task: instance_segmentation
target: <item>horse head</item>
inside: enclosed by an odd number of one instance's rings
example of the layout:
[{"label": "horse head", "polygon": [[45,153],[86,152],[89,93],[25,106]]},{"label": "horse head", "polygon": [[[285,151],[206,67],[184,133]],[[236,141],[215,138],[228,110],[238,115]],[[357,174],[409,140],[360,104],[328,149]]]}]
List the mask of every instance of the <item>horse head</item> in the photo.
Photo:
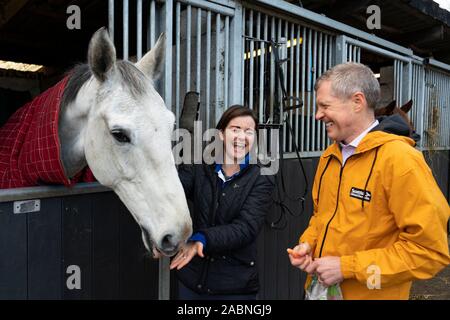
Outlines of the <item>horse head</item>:
[{"label": "horse head", "polygon": [[389,116],[395,114],[397,114],[401,116],[405,121],[408,125],[410,130],[410,136],[413,137],[415,136],[414,126],[410,118],[409,118],[407,114],[411,109],[412,108],[413,100],[410,100],[400,107],[401,108],[397,107],[396,100],[393,100],[386,106],[375,110],[375,115],[376,117],[385,116]]},{"label": "horse head", "polygon": [[82,145],[86,161],[98,181],[102,184],[113,189],[128,209],[141,228],[143,241],[148,250],[156,249],[166,255],[173,255],[192,232],[192,223],[182,185],[178,177],[172,150],[171,140],[175,118],[173,113],[167,109],[163,100],[154,87],[154,82],[160,77],[164,65],[165,35],[161,35],[153,49],[146,54],[136,64],[116,59],[116,50],[106,31],[103,27],[95,33],[91,39],[88,51],[88,66],[92,75],[81,88],[71,108],[74,115],[76,109],[88,109],[85,124],[78,139],[73,145]]}]

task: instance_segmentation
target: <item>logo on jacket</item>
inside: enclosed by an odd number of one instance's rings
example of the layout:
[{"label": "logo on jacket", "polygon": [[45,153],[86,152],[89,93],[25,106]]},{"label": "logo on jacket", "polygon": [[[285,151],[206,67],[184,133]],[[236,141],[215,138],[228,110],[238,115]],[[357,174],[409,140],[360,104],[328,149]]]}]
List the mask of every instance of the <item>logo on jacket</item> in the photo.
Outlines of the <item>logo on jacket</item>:
[{"label": "logo on jacket", "polygon": [[361,200],[368,201],[368,203],[371,199],[371,192],[366,190],[367,191],[353,187],[352,186],[350,193],[350,197],[356,198]]}]

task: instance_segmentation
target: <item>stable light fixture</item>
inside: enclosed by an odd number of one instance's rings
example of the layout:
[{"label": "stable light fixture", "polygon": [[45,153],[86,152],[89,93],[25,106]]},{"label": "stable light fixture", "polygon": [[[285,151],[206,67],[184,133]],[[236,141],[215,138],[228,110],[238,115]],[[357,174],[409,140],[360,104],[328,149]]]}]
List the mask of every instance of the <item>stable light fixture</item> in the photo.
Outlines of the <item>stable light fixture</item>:
[{"label": "stable light fixture", "polygon": [[0,60],[0,69],[7,70],[13,70],[23,72],[37,72],[41,71],[44,67],[43,65],[29,64],[17,62],[8,61]]}]

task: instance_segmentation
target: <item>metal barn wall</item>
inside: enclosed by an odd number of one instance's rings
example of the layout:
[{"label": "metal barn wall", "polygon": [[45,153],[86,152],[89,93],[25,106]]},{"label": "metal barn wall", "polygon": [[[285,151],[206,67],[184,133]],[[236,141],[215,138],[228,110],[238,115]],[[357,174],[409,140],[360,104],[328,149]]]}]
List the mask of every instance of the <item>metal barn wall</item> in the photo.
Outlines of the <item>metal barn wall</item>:
[{"label": "metal barn wall", "polygon": [[[58,197],[40,198],[40,212],[14,214],[14,201],[1,202],[2,192],[0,190],[0,299],[158,299],[158,262],[145,254],[140,229],[128,211],[114,193],[108,192]],[[81,288],[70,290],[66,283],[73,272],[67,273],[67,268],[72,265],[79,266],[81,273]]]},{"label": "metal barn wall", "polygon": [[450,72],[446,72],[435,68],[427,67],[425,70],[425,98],[423,108],[423,112],[424,116],[423,125],[422,145],[429,150],[445,149],[450,150]]},{"label": "metal barn wall", "polygon": [[[314,94],[314,85],[316,78],[334,65],[334,51],[335,36],[321,28],[311,26],[305,22],[276,13],[266,8],[258,7],[245,3],[243,11],[244,58],[242,62],[242,88],[243,104],[255,110],[261,123],[274,123],[274,109],[277,104],[275,100],[276,93],[275,89],[276,75],[275,70],[276,66],[273,52],[275,49],[271,39],[279,44],[280,59],[288,59],[282,66],[284,77],[283,81],[288,97],[287,106],[291,107],[303,102],[303,106],[289,111],[288,116],[288,121],[293,131],[294,138],[290,138],[286,124],[282,129],[286,138],[283,144],[283,152],[292,154],[295,150],[294,141],[303,156],[317,156],[319,151],[324,150],[329,143],[323,123],[315,120],[316,106]],[[277,96],[281,96],[280,88]]]},{"label": "metal barn wall", "polygon": [[175,25],[175,36],[173,40],[173,49],[172,56],[173,60],[172,71],[172,108],[178,120],[180,115],[185,94],[190,91],[198,92],[200,99],[200,119],[204,124],[204,129],[214,127],[220,116],[228,105],[228,96],[229,76],[228,72],[230,57],[230,20],[234,14],[234,9],[217,5],[203,6],[198,3],[180,0],[174,3],[175,9],[174,21]]},{"label": "metal barn wall", "polygon": [[[323,124],[313,119],[316,110],[313,87],[315,79],[332,66],[347,61],[362,61],[365,51],[392,60],[392,97],[401,105],[413,98],[412,119],[417,131],[423,138],[418,144],[421,149],[450,149],[449,105],[450,101],[450,66],[431,59],[425,59],[414,55],[412,50],[327,18],[285,1],[256,0],[252,1],[180,0],[157,1],[153,0],[109,0],[109,28],[114,37],[115,43],[123,48],[120,56],[126,59],[138,59],[153,46],[159,34],[163,31],[167,33],[165,73],[160,89],[167,106],[179,117],[185,94],[190,90],[200,93],[200,116],[204,129],[214,127],[221,113],[229,106],[237,103],[247,105],[257,111],[261,122],[272,122],[275,92],[273,48],[269,41],[274,40],[282,44],[279,52],[282,58],[289,59],[282,65],[285,76],[284,84],[289,97],[288,106],[297,104],[300,99],[304,104],[302,108],[289,111],[288,120],[294,131],[294,139],[286,139],[282,148],[288,157],[295,157],[293,141],[298,145],[303,157],[317,157],[330,143],[326,136]],[[282,132],[288,132],[285,125]]]}]

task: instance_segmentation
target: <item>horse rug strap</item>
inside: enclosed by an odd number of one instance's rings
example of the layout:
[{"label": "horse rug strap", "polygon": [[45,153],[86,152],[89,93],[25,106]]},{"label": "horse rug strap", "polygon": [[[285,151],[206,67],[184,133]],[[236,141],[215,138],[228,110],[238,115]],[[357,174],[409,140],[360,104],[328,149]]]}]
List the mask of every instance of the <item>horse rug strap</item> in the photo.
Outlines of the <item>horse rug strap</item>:
[{"label": "horse rug strap", "polygon": [[70,186],[76,181],[66,178],[60,156],[60,146],[58,132],[58,120],[61,99],[68,80],[67,76],[54,86],[50,88],[16,111],[8,121],[0,130],[0,188],[12,188],[33,186],[41,184],[62,184]]}]

